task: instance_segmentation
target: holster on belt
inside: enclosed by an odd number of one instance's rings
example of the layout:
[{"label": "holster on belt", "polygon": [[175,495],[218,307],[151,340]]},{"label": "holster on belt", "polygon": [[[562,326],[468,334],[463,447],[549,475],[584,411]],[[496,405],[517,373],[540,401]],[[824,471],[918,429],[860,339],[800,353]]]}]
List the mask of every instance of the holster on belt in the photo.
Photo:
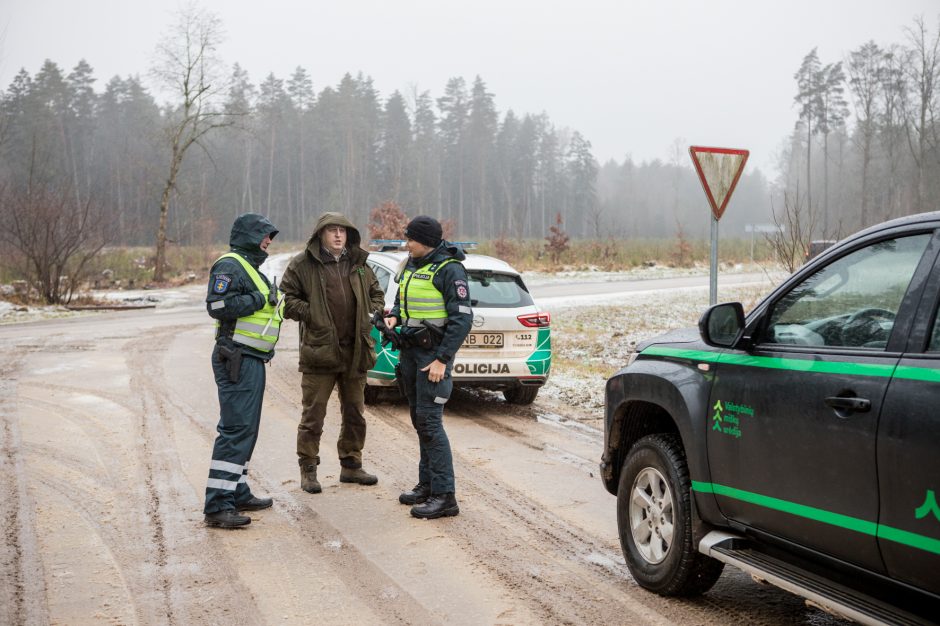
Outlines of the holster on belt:
[{"label": "holster on belt", "polygon": [[444,327],[437,326],[432,324],[426,320],[422,320],[422,325],[428,330],[432,345],[432,348],[440,345],[444,337]]},{"label": "holster on belt", "polygon": [[413,347],[418,347],[424,349],[432,349],[433,347],[431,335],[430,331],[425,326],[407,336],[410,342]]},{"label": "holster on belt", "polygon": [[396,383],[400,393],[403,397],[407,397],[406,390],[406,386],[402,374],[402,367],[399,361],[394,367],[396,378]]},{"label": "holster on belt", "polygon": [[230,340],[228,341],[219,341],[218,344],[220,359],[226,366],[230,382],[234,384],[238,382],[240,374],[240,367],[243,356],[242,351]]},{"label": "holster on belt", "polygon": [[433,349],[440,345],[444,336],[444,329],[434,325],[426,320],[421,320],[421,326],[416,330],[406,335],[401,335],[401,341],[404,347],[416,347],[428,350]]}]

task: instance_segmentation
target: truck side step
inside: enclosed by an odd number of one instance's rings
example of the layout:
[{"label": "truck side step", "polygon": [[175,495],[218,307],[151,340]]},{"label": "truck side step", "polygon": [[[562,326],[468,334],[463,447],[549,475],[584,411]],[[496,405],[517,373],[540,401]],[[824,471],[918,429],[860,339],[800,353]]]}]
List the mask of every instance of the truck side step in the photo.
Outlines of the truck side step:
[{"label": "truck side step", "polygon": [[933,622],[901,610],[884,602],[824,578],[804,569],[761,552],[753,548],[753,544],[744,537],[721,531],[712,531],[702,539],[699,545],[699,552],[742,570],[757,579],[767,582],[806,599],[807,603],[829,612],[855,621],[861,624],[880,625],[887,624],[910,625],[929,624]]}]

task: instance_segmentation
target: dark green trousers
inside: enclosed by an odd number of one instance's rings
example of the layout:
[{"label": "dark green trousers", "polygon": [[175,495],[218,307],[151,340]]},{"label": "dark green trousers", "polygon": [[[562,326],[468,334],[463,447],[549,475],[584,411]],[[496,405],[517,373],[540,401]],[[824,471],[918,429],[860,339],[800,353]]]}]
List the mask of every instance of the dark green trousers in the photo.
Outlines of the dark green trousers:
[{"label": "dark green trousers", "polygon": [[337,447],[338,456],[342,467],[356,469],[362,467],[362,452],[366,436],[366,424],[364,416],[364,396],[365,374],[357,372],[349,373],[310,374],[304,372],[301,383],[302,393],[302,412],[297,435],[297,454],[301,465],[320,464],[320,443],[329,399],[335,387],[339,388],[341,423]]},{"label": "dark green trousers", "polygon": [[220,409],[220,419],[217,427],[218,435],[214,444],[206,491],[204,514],[210,514],[226,509],[235,509],[237,505],[251,499],[252,495],[247,483],[247,467],[257,440],[266,379],[265,364],[264,360],[246,355],[242,359],[238,383],[230,382],[227,368],[220,358],[218,346],[212,353],[212,366],[217,386]]}]

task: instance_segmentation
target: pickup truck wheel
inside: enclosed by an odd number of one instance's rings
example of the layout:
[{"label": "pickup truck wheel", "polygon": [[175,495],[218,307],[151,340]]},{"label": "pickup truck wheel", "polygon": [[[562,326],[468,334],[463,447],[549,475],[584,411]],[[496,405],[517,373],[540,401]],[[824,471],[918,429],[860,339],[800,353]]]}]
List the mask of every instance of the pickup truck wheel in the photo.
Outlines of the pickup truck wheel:
[{"label": "pickup truck wheel", "polygon": [[677,434],[653,434],[636,441],[628,454],[621,472],[617,498],[617,515],[620,540],[627,565],[638,584],[647,589],[663,595],[691,596],[703,593],[713,586],[721,574],[723,563],[699,553],[693,541],[692,522],[691,483],[684,451]]}]

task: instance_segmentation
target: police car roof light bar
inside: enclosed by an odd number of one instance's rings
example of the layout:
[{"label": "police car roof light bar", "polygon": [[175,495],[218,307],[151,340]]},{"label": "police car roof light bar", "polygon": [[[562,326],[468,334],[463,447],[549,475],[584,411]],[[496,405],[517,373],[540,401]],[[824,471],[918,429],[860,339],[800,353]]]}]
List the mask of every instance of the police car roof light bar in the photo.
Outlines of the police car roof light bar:
[{"label": "police car roof light bar", "polygon": [[369,242],[368,247],[377,251],[394,251],[402,249],[405,244],[405,240],[397,239],[374,239]]},{"label": "police car roof light bar", "polygon": [[[397,239],[374,239],[369,242],[368,247],[377,251],[394,251],[403,249],[405,245],[405,240]],[[447,242],[453,245],[460,246],[463,250],[477,249],[478,243],[474,241],[462,241],[460,242]]]}]

